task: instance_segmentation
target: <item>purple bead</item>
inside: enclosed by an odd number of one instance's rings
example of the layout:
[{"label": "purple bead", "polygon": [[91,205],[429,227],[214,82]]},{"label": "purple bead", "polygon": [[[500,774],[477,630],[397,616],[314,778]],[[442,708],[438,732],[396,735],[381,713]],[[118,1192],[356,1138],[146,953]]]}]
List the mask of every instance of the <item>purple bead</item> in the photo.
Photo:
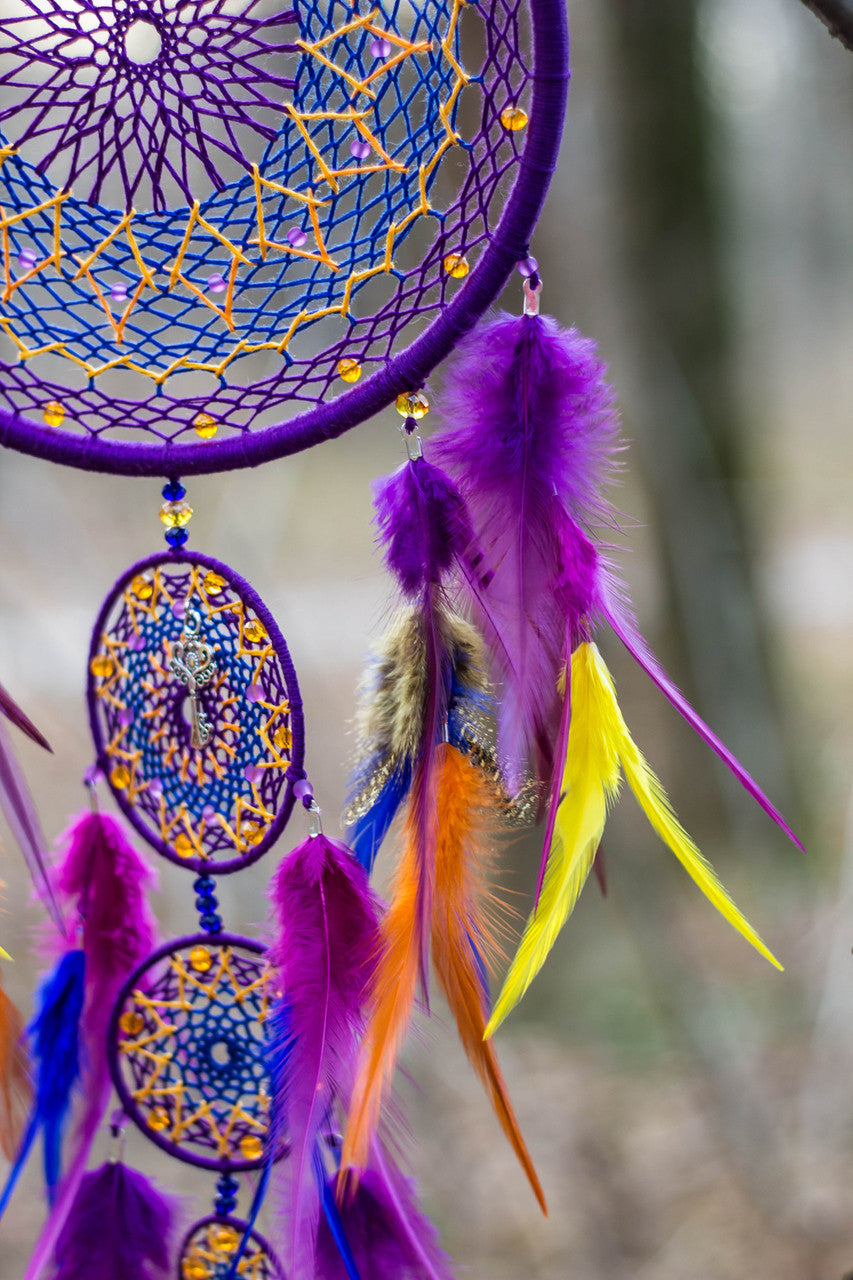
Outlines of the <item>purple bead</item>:
[{"label": "purple bead", "polygon": [[534,257],[530,256],[517,263],[517,272],[524,278],[528,278],[535,274],[538,270],[538,262]]},{"label": "purple bead", "polygon": [[163,792],[163,785],[161,780],[155,777],[151,779],[148,785],[148,793],[156,798],[161,796]]},{"label": "purple bead", "polygon": [[211,293],[216,294],[223,294],[227,289],[227,284],[222,274],[217,272],[212,274],[208,279],[208,288]]},{"label": "purple bead", "polygon": [[146,647],[146,642],[144,637],[141,633],[137,634],[131,636],[128,642],[128,647],[133,651],[140,651]]},{"label": "purple bead", "polygon": [[216,817],[217,812],[214,806],[210,805],[205,805],[202,810],[202,817],[209,822],[213,821]]},{"label": "purple bead", "polygon": [[313,797],[313,789],[309,780],[306,778],[296,782],[293,789],[293,793],[296,799],[302,800]]},{"label": "purple bead", "polygon": [[89,787],[94,787],[103,776],[100,766],[96,764],[92,764],[85,772],[83,780],[85,785]]},{"label": "purple bead", "polygon": [[244,778],[251,784],[257,785],[263,780],[264,771],[259,765],[247,765],[244,770]]},{"label": "purple bead", "polygon": [[306,243],[308,237],[304,230],[298,227],[292,227],[286,234],[286,238],[291,247],[298,248],[302,246]]},{"label": "purple bead", "polygon": [[372,153],[372,149],[369,143],[361,138],[357,138],[352,141],[349,148],[351,155],[360,160],[367,159]]},{"label": "purple bead", "polygon": [[384,38],[376,38],[371,42],[370,49],[371,55],[376,59],[385,59],[389,57],[392,51],[392,47],[391,42]]},{"label": "purple bead", "polygon": [[186,601],[181,601],[175,600],[171,607],[171,611],[176,618],[181,619],[185,617],[187,608]]},{"label": "purple bead", "polygon": [[119,724],[124,727],[128,727],[133,723],[134,717],[132,709],[128,707],[124,707],[118,715]]},{"label": "purple bead", "polygon": [[37,259],[35,252],[30,249],[23,249],[18,256],[18,264],[21,269],[25,271],[29,271],[36,265]]},{"label": "purple bead", "polygon": [[255,703],[262,700],[264,696],[264,691],[261,685],[252,683],[246,690],[246,697],[249,702]]},{"label": "purple bead", "polygon": [[118,302],[122,302],[127,300],[128,293],[126,284],[122,282],[115,282],[110,288],[110,295],[112,300]]}]

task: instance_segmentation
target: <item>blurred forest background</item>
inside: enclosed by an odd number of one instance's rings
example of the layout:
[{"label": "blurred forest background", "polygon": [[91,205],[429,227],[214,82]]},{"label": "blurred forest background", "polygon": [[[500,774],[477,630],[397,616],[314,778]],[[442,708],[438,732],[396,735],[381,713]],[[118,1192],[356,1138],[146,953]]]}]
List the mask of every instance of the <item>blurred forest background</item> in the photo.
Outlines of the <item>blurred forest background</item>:
[{"label": "blurred forest background", "polygon": [[[804,860],[751,804],[610,637],[602,637],[628,721],[689,827],[743,909],[787,967],[779,976],[714,914],[625,798],[607,828],[608,899],[591,882],[540,979],[499,1036],[506,1076],[551,1205],[543,1221],[445,1020],[426,1027],[406,1052],[413,1163],[447,1248],[468,1280],[837,1280],[853,1267],[853,684],[853,60],[798,0],[570,0],[574,71],[563,157],[533,249],[542,266],[545,310],[597,337],[619,391],[628,446],[616,503],[625,516],[622,564],[646,635],[681,686],[792,821],[810,849]],[[344,791],[354,688],[370,639],[380,632],[390,589],[372,541],[369,480],[401,461],[396,417],[392,411],[334,444],[255,471],[192,481],[192,543],[247,575],[278,617],[297,666],[306,704],[310,771],[331,829]],[[51,759],[22,745],[20,754],[51,838],[85,802],[79,782],[91,758],[81,689],[91,620],[117,572],[161,543],[158,483],[83,475],[6,452],[0,461],[0,674],[55,744]],[[24,957],[37,918],[17,849],[5,837],[0,872],[7,885],[1,940],[18,960],[3,971],[10,992],[28,1012],[36,974]],[[2,1227],[0,1280],[19,1280],[42,1215],[36,1170],[31,1170]],[[247,931],[263,918],[271,857],[222,889],[227,922]],[[129,1133],[128,1160],[209,1203],[213,1179],[195,1176]],[[193,896],[179,869],[164,865],[158,908],[166,937],[190,928]],[[531,892],[539,853],[534,837],[511,848],[504,883],[513,895]],[[298,813],[287,841],[302,837]],[[517,279],[505,304],[519,306]]]}]

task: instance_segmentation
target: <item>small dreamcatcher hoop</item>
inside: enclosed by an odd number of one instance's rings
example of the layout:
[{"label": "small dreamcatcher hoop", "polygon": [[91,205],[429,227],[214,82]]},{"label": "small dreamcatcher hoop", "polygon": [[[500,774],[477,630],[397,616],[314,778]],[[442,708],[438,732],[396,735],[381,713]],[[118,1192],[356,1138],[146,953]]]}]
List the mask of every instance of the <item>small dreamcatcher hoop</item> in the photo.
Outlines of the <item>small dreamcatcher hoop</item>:
[{"label": "small dreamcatcher hoop", "polygon": [[189,1164],[222,1173],[257,1168],[263,1160],[270,1094],[263,1031],[271,1001],[263,948],[251,939],[225,933],[199,934],[177,940],[158,949],[131,975],[116,1000],[109,1033],[109,1055],[114,1084],[128,1117],[161,1149]]},{"label": "small dreamcatcher hoop", "polygon": [[[98,6],[89,0],[16,0],[0,37],[0,83],[11,103],[0,111],[0,222],[5,285],[0,298],[0,443],[61,463],[124,474],[188,475],[256,464],[337,436],[415,389],[488,307],[527,248],[556,160],[566,100],[568,47],[563,0],[498,0],[488,8],[463,0],[381,0],[360,13],[320,0],[267,14],[249,0],[234,15],[222,0]],[[524,52],[528,23],[533,53]]]},{"label": "small dreamcatcher hoop", "polygon": [[301,701],[296,676],[284,638],[273,616],[250,585],[223,563],[197,553],[162,552],[132,566],[119,579],[105,601],[94,627],[89,657],[88,704],[97,760],[123,812],[151,845],[167,859],[202,874],[230,872],[252,864],[270,848],[282,830],[294,805],[293,787],[302,774],[304,735]]},{"label": "small dreamcatcher hoop", "polygon": [[[232,1267],[234,1257],[248,1229],[248,1224],[239,1219],[217,1215],[211,1215],[196,1222],[188,1231],[181,1245],[178,1264],[178,1280],[226,1280]],[[238,1270],[238,1275],[249,1280],[284,1280],[284,1273],[271,1246],[261,1234],[254,1230],[250,1233]]]}]

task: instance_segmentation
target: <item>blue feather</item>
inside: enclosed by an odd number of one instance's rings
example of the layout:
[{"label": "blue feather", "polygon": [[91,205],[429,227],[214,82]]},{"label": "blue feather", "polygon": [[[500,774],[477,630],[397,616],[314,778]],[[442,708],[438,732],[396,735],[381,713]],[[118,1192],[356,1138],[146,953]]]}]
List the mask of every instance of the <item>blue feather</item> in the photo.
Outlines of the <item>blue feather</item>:
[{"label": "blue feather", "polygon": [[5,1211],[39,1129],[43,1132],[45,1179],[51,1204],[61,1176],[61,1152],[64,1123],[70,1106],[72,1090],[79,1077],[79,1031],[85,993],[85,958],[82,949],[66,952],[42,986],[39,1011],[28,1029],[33,1054],[36,1060],[37,1083],[34,1107],[17,1157],[9,1173],[0,1201],[0,1217]]},{"label": "blue feather", "polygon": [[370,874],[380,847],[411,786],[413,763],[412,759],[403,759],[396,767],[380,790],[370,809],[351,826],[348,832],[347,842],[361,865]]}]

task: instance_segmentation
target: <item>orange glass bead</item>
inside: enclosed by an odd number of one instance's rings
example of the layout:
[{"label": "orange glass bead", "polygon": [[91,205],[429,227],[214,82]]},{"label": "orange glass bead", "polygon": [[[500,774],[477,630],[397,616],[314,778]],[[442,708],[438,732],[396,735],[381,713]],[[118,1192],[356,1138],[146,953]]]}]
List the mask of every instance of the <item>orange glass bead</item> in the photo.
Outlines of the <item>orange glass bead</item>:
[{"label": "orange glass bead", "polygon": [[175,839],[174,844],[174,849],[179,857],[187,858],[195,855],[197,851],[190,836],[185,832],[180,832]]},{"label": "orange glass bead", "polygon": [[131,586],[131,590],[136,597],[141,600],[147,600],[153,595],[154,587],[152,579],[145,575],[137,575],[132,581]]},{"label": "orange glass bead", "polygon": [[215,418],[209,414],[202,412],[197,415],[193,422],[193,426],[198,436],[203,439],[209,439],[215,436],[218,430],[218,424]]},{"label": "orange glass bead", "polygon": [[528,123],[529,119],[527,115],[523,109],[517,106],[511,106],[503,110],[500,117],[501,123],[506,130],[514,132],[524,129]]},{"label": "orange glass bead", "polygon": [[124,1033],[130,1036],[137,1036],[144,1030],[145,1022],[141,1014],[136,1011],[126,1011],[121,1017],[119,1022],[120,1028]]},{"label": "orange glass bead", "polygon": [[337,370],[338,374],[342,380],[348,383],[355,383],[361,378],[362,370],[360,363],[356,360],[352,358],[342,358],[337,365]]},{"label": "orange glass bead", "polygon": [[112,658],[107,655],[101,654],[95,656],[90,663],[90,670],[93,675],[99,678],[107,679],[112,675],[115,669],[115,664]]},{"label": "orange glass bead", "polygon": [[119,764],[114,767],[110,774],[110,782],[116,789],[123,790],[129,786],[131,779],[131,774],[127,767],[123,764]]},{"label": "orange glass bead", "polygon": [[57,427],[61,426],[65,417],[66,413],[65,407],[58,401],[50,401],[44,406],[43,415],[43,419],[46,425],[53,427]]},{"label": "orange glass bead", "polygon": [[205,972],[209,971],[213,964],[213,958],[209,949],[201,944],[192,948],[189,955],[191,967],[198,972]]},{"label": "orange glass bead", "polygon": [[247,1135],[240,1141],[240,1149],[244,1158],[250,1160],[255,1160],[260,1158],[263,1153],[263,1143],[261,1139],[255,1135]]},{"label": "orange glass bead", "polygon": [[202,581],[203,588],[208,595],[214,596],[220,594],[226,585],[226,580],[220,575],[210,570]]},{"label": "orange glass bead", "polygon": [[443,264],[445,272],[453,278],[458,279],[464,278],[468,273],[470,269],[470,265],[466,257],[460,254],[453,253],[445,256]]},{"label": "orange glass bead", "polygon": [[261,643],[267,639],[267,633],[261,622],[255,619],[246,623],[244,627],[244,637],[254,644]]},{"label": "orange glass bead", "polygon": [[147,1118],[148,1127],[159,1133],[169,1127],[170,1122],[169,1115],[164,1107],[159,1106],[152,1109]]}]

